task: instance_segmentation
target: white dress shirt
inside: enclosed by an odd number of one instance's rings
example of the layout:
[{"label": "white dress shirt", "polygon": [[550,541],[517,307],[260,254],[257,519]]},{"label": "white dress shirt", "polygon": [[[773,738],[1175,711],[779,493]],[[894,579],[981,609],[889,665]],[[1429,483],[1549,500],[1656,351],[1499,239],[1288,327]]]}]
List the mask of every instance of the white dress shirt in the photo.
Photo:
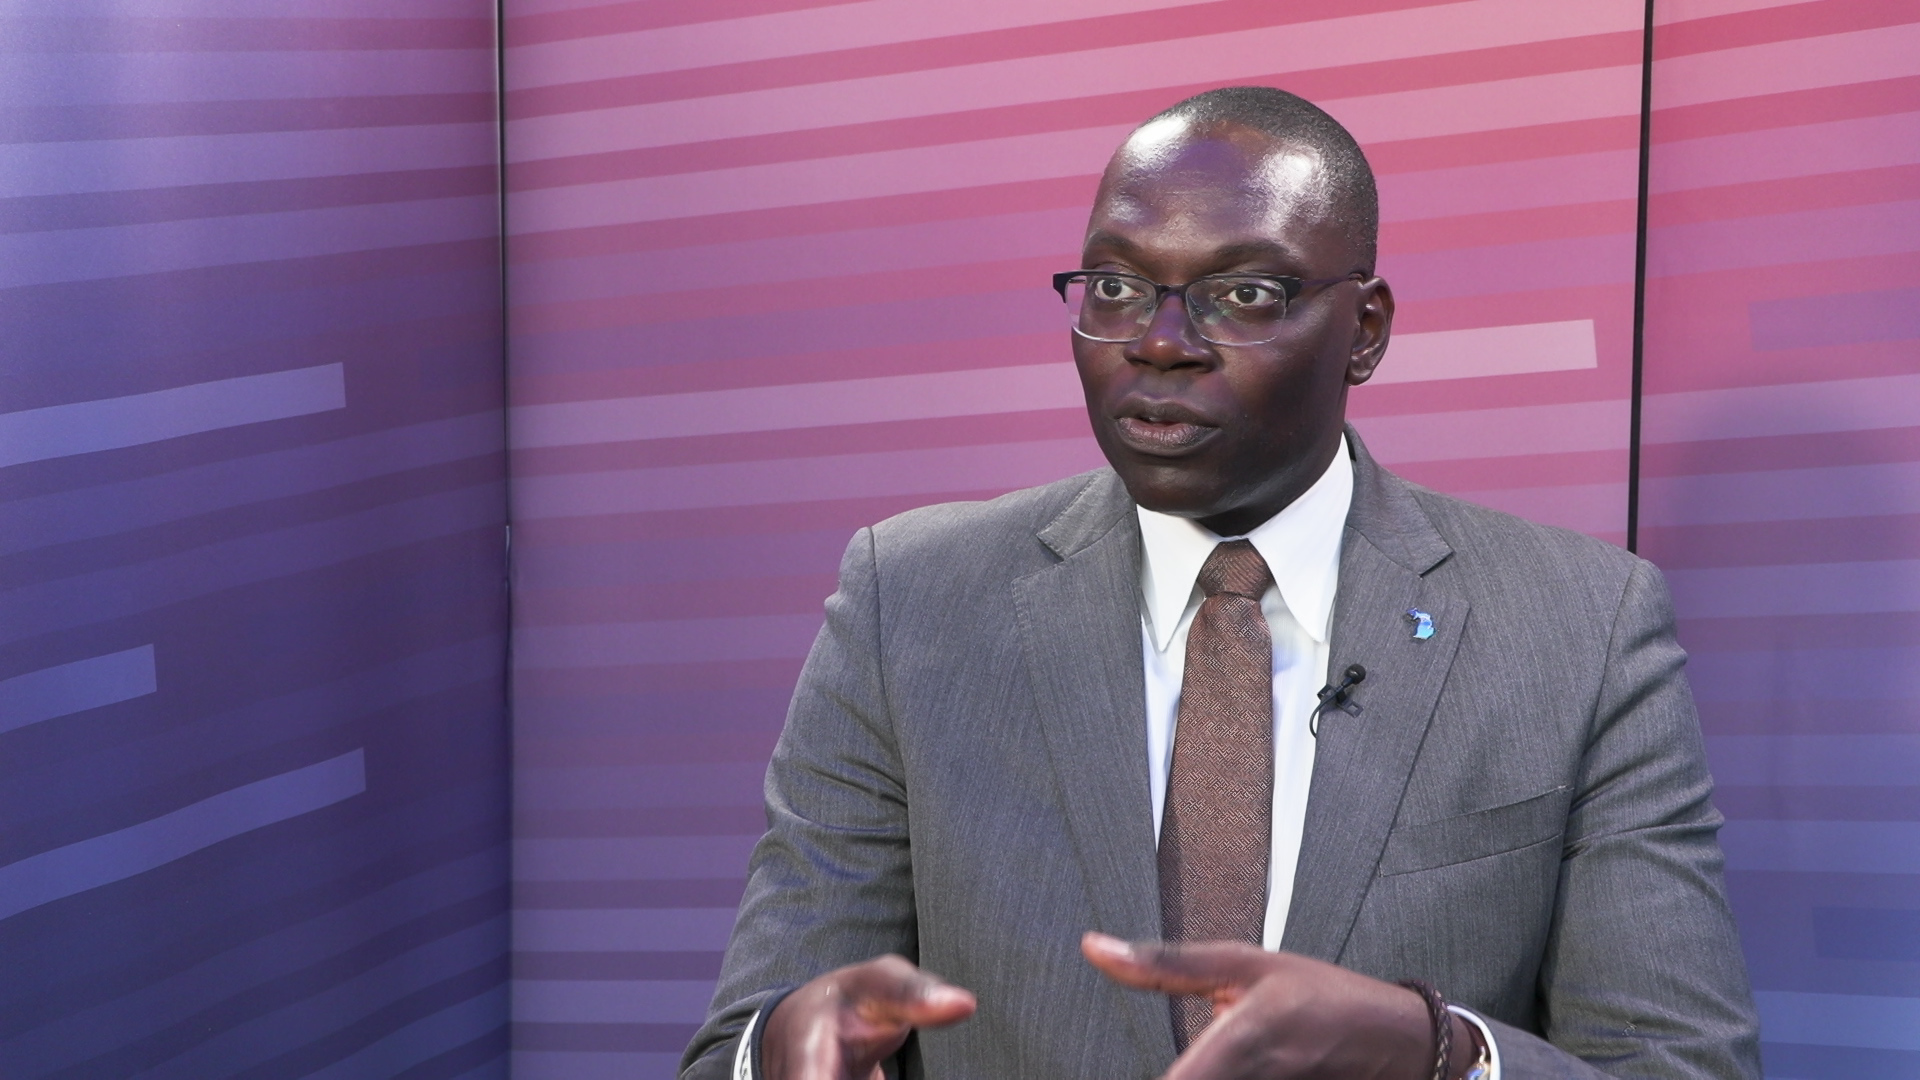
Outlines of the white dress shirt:
[{"label": "white dress shirt", "polygon": [[[1272,636],[1275,767],[1268,897],[1262,942],[1267,949],[1278,949],[1285,927],[1303,830],[1316,741],[1307,726],[1328,672],[1328,640],[1338,577],[1341,542],[1353,488],[1353,470],[1344,441],[1325,473],[1295,501],[1245,536],[1267,563],[1275,583],[1260,600]],[[1172,754],[1189,628],[1203,598],[1197,584],[1198,571],[1222,538],[1192,520],[1142,509],[1137,509],[1142,538],[1142,627],[1150,786],[1156,835],[1160,826]]]}]

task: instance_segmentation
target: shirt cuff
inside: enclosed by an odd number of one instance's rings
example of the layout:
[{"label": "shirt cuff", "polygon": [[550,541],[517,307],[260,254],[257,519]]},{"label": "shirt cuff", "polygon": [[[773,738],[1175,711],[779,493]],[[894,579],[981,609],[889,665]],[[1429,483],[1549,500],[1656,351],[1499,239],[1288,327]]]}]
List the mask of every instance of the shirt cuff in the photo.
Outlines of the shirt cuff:
[{"label": "shirt cuff", "polygon": [[[763,1017],[786,996],[787,990],[777,994],[752,1015],[737,1044],[731,1074],[731,1080],[761,1080],[760,1045],[764,1031]],[[1498,1047],[1490,1028],[1482,1018],[1464,1007],[1449,1004],[1448,1010],[1472,1025],[1478,1032],[1488,1050],[1490,1065],[1485,1074],[1479,1077],[1470,1076],[1471,1080],[1501,1080],[1502,1074]]]},{"label": "shirt cuff", "polygon": [[1457,1005],[1448,1004],[1448,1010],[1473,1026],[1477,1030],[1487,1047],[1489,1064],[1485,1072],[1477,1076],[1470,1069],[1469,1080],[1501,1080],[1502,1071],[1499,1050],[1489,1025],[1480,1017],[1471,1011]]},{"label": "shirt cuff", "polygon": [[763,1076],[760,1049],[764,1034],[763,1019],[771,1013],[792,990],[782,989],[774,993],[750,1018],[737,1043],[729,1080],[759,1080]]},{"label": "shirt cuff", "polygon": [[755,1046],[759,1036],[760,1024],[763,1012],[758,1009],[750,1019],[737,1044],[729,1080],[756,1080],[758,1070],[754,1068]]}]

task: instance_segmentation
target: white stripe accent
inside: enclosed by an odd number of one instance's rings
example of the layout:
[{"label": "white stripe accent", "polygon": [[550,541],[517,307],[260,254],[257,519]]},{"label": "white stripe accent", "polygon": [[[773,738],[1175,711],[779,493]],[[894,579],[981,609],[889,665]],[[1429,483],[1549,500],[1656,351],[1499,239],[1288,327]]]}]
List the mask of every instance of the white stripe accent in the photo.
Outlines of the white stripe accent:
[{"label": "white stripe accent", "polygon": [[[77,194],[121,190],[147,190],[180,186],[342,176],[398,170],[493,165],[498,151],[497,133],[491,119],[484,123],[166,137],[39,143],[0,144],[0,197]],[[353,53],[328,49],[321,57],[338,65]],[[198,53],[194,63],[217,59],[220,54]],[[128,54],[110,54],[117,66]],[[179,60],[169,55],[167,62],[177,71]],[[69,57],[56,55],[55,62],[69,62]]]},{"label": "white stripe accent", "polygon": [[1673,570],[1665,573],[1677,607],[1691,618],[1904,612],[1920,612],[1920,560],[1889,560],[1883,561]]},{"label": "white stripe accent", "polygon": [[[1758,786],[1875,786],[1908,787],[1920,782],[1920,735],[1835,735],[1718,735],[1705,738],[1710,768],[1716,784]],[[1776,688],[1769,686],[1766,692],[1777,694]]]},{"label": "white stripe accent", "polygon": [[1369,382],[1385,384],[1557,371],[1592,369],[1598,366],[1594,323],[1590,319],[1515,325],[1396,335],[1390,341],[1385,360]]},{"label": "white stripe accent", "polygon": [[763,790],[766,764],[762,762],[732,762],[575,766],[519,765],[514,771],[514,806],[535,809],[585,809],[716,806],[759,810],[765,806]]},{"label": "white stripe accent", "polygon": [[1644,478],[1641,493],[1641,522],[1653,526],[1806,520],[1920,513],[1920,462],[1897,462],[1738,473],[1703,472],[1690,475]]},{"label": "white stripe accent", "polygon": [[1672,57],[1656,61],[1654,109],[1661,109],[1909,76],[1914,72],[1913,58],[1920,53],[1920,22],[1811,36]]},{"label": "white stripe accent", "polygon": [[1078,376],[1072,363],[1055,363],[577,402],[522,406],[511,409],[510,440],[515,449],[818,427],[878,422],[1085,407]]},{"label": "white stripe accent", "polygon": [[344,408],[347,402],[343,366],[334,364],[226,379],[131,395],[0,413],[0,467],[150,443],[200,433]]},{"label": "white stripe accent", "polygon": [[[260,99],[266,88],[275,102],[417,94],[426,86],[438,93],[492,93],[497,74],[491,49],[331,49],[247,52],[195,51],[190,78],[184,78],[179,53],[130,51],[11,53],[0,71],[0,91],[10,103],[26,105],[83,106],[111,104],[170,104]],[[151,0],[140,5],[141,18],[167,18]],[[272,18],[264,4],[254,3],[245,12],[254,18]],[[328,19],[352,18],[331,1],[326,8]],[[8,16],[17,16],[27,4],[9,4]],[[365,129],[391,135],[393,128],[375,129]]]},{"label": "white stripe accent", "polygon": [[745,877],[751,852],[761,837],[757,835],[523,839],[513,842],[513,873],[516,880],[565,881],[617,881]]},{"label": "white stripe accent", "polygon": [[728,506],[771,505],[895,494],[921,495],[1020,488],[1049,482],[1105,464],[1091,437],[1084,438],[741,462],[733,462],[527,477],[516,482],[513,492],[514,520]]},{"label": "white stripe accent", "polygon": [[1452,493],[1465,500],[1537,522],[1591,534],[1625,531],[1627,486],[1623,480],[1616,482],[1462,491]]},{"label": "white stripe accent", "polygon": [[1643,435],[1646,444],[1680,443],[1731,438],[1788,435],[1920,426],[1920,374],[1856,379],[1802,382],[1763,386],[1648,395],[1644,400]]},{"label": "white stripe accent", "polygon": [[1864,821],[1797,821],[1736,819],[1723,826],[1719,835],[1729,869],[1835,873],[1920,874],[1920,823]]},{"label": "white stripe accent", "polygon": [[971,0],[963,4],[928,4],[921,0],[869,0],[858,2],[509,47],[507,54],[514,71],[514,90],[911,42],[999,30],[1041,26],[1074,20],[1199,5],[1212,0],[1050,0],[1043,6],[1028,0]]},{"label": "white stripe accent", "polygon": [[1761,1019],[1762,1038],[1769,1043],[1788,1043],[1902,1051],[1920,1050],[1920,998],[1779,991],[1757,991],[1754,995]]},{"label": "white stripe accent", "polygon": [[161,473],[81,487],[67,487],[42,495],[9,501],[0,519],[0,555],[92,537],[118,534],[225,509],[315,492],[394,473],[497,453],[504,448],[503,424],[495,410],[219,460]]},{"label": "white stripe accent", "polygon": [[[515,909],[512,918],[512,947],[515,952],[684,951],[706,951],[724,949],[737,915],[735,907],[720,908],[656,909]],[[530,880],[526,875],[516,873],[516,880]]]},{"label": "white stripe accent", "polygon": [[823,621],[819,614],[741,616],[620,623],[596,623],[518,627],[514,632],[514,666],[519,669],[558,669],[649,664],[667,664],[805,657]]},{"label": "white stripe accent", "polygon": [[[1081,385],[1072,363],[1052,363],[523,406],[511,410],[511,440],[516,449],[672,438],[1084,407]],[[1370,382],[1398,383],[1595,368],[1598,360],[1592,320],[1567,321],[1400,334],[1392,338],[1388,358]]]},{"label": "white stripe accent", "polygon": [[114,278],[262,262],[496,238],[498,231],[497,198],[487,195],[333,207],[0,235],[0,288]]},{"label": "white stripe accent", "polygon": [[1375,458],[1389,465],[1412,462],[1534,456],[1539,454],[1627,449],[1630,405],[1626,398],[1571,403],[1354,418],[1354,424]]},{"label": "white stripe accent", "polygon": [[111,654],[75,661],[35,671],[0,681],[0,733],[48,720],[152,694],[158,690],[154,647],[150,644]]},{"label": "white stripe accent", "polygon": [[1680,22],[1709,18],[1721,15],[1799,4],[1806,0],[1667,0],[1656,6],[1655,25],[1668,25]]},{"label": "white stripe accent", "polygon": [[357,749],[339,757],[236,788],[129,827],[0,866],[0,919],[163,866],[223,841],[340,802],[366,790],[364,751]]},{"label": "white stripe accent", "polygon": [[646,1078],[664,1079],[678,1076],[679,1052],[580,1051],[533,1051],[516,1049],[509,1054],[512,1080],[639,1080]]},{"label": "white stripe accent", "polygon": [[513,981],[512,1010],[515,1021],[542,1022],[648,1023],[698,1023],[704,1020],[716,984],[711,980],[575,980],[519,979]]}]

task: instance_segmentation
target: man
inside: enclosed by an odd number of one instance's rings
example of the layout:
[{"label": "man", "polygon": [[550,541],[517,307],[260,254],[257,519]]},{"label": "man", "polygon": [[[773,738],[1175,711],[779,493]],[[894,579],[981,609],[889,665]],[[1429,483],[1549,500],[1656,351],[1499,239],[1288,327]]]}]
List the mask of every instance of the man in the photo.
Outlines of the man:
[{"label": "man", "polygon": [[687,1052],[683,1076],[815,1080],[901,1075],[948,1078],[1531,1077],[1758,1077],[1756,1023],[1722,886],[1710,787],[1665,590],[1652,567],[1612,547],[1461,503],[1400,481],[1375,465],[1344,420],[1346,395],[1383,359],[1395,302],[1373,270],[1378,206],[1366,161],[1345,129],[1301,99],[1267,88],[1229,88],[1189,99],[1134,131],[1103,174],[1078,272],[1060,275],[1092,426],[1112,468],[980,504],[927,507],[862,531],[851,544],[767,778],[769,831],[758,848],[711,1015]]}]

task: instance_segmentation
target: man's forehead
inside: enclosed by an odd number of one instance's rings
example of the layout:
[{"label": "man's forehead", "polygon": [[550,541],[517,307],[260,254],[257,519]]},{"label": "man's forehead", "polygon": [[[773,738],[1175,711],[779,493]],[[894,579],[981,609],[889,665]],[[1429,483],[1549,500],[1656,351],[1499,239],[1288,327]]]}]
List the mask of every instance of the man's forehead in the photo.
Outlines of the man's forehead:
[{"label": "man's forehead", "polygon": [[1124,220],[1163,219],[1178,216],[1212,217],[1222,213],[1257,216],[1278,227],[1285,219],[1321,220],[1330,208],[1330,183],[1322,155],[1313,148],[1281,140],[1238,124],[1199,127],[1182,117],[1169,117],[1142,126],[1118,149],[1103,178],[1095,214]]}]

